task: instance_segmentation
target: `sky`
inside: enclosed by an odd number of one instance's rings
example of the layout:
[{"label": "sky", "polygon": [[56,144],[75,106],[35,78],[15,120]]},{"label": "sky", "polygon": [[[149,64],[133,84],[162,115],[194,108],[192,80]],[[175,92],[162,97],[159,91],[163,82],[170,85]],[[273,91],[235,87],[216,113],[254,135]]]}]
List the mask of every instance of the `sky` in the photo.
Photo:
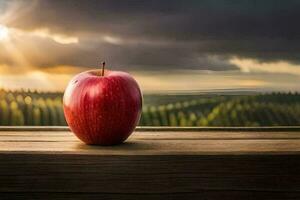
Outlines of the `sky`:
[{"label": "sky", "polygon": [[25,1],[5,0],[0,0],[0,87],[13,89],[26,88],[31,88],[48,91],[63,91],[71,77],[80,72],[100,67],[102,61],[106,61],[108,69],[126,71],[135,76],[144,92],[189,91],[227,89],[236,89],[300,91],[300,27],[298,23],[300,16],[300,1],[266,0],[262,1],[248,0],[235,1],[231,0],[163,0],[121,0],[103,0],[29,0]]}]

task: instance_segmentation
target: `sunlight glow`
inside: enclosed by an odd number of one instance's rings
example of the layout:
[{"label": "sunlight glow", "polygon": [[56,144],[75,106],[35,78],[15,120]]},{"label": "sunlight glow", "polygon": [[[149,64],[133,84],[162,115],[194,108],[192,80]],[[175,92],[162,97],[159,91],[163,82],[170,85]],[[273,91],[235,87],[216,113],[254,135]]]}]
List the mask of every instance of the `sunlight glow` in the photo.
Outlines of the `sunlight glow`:
[{"label": "sunlight glow", "polygon": [[232,64],[236,65],[241,71],[246,73],[255,72],[277,73],[284,74],[300,75],[300,66],[299,64],[295,64],[284,61],[268,62],[269,63],[261,62],[257,61],[259,60],[253,59],[235,58],[231,58],[229,62]]},{"label": "sunlight glow", "polygon": [[2,25],[0,25],[0,41],[2,41],[8,39],[9,35],[9,33],[8,28]]},{"label": "sunlight glow", "polygon": [[[30,64],[27,59],[24,55],[23,53],[18,47],[16,43],[16,40],[12,40],[12,38],[16,38],[16,29],[0,24],[0,40],[3,51],[7,53],[7,58],[11,59],[13,61],[12,64],[15,65],[14,69],[18,69],[18,70],[21,74],[24,70],[25,69],[30,70],[31,66],[31,62]],[[10,69],[12,70],[11,66]]]},{"label": "sunlight glow", "polygon": [[62,34],[50,33],[50,31],[49,30],[44,28],[45,29],[38,29],[32,32],[29,33],[39,37],[45,38],[49,38],[53,40],[58,43],[63,44],[72,44],[80,42],[78,41],[80,40],[76,37],[68,36]]},{"label": "sunlight glow", "polygon": [[104,36],[103,39],[105,42],[115,45],[119,45],[122,44],[122,40],[119,38],[111,36]]}]

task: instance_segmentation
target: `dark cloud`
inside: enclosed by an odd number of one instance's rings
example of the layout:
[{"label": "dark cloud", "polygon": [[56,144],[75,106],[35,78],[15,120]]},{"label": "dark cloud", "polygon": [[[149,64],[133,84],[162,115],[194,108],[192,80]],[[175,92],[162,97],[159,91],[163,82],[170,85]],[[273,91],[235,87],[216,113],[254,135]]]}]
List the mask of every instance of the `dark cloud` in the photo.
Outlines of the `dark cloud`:
[{"label": "dark cloud", "polygon": [[[283,1],[279,0],[249,1],[211,0],[207,1],[189,0],[167,0],[163,1],[159,0],[104,1],[94,0],[43,0],[35,2],[32,9],[9,22],[10,26],[18,27],[24,29],[48,28],[52,32],[78,36],[81,40],[78,45],[55,45],[51,43],[49,49],[56,57],[48,60],[36,58],[31,60],[41,66],[60,64],[87,66],[95,65],[99,58],[109,60],[112,65],[120,66],[120,68],[130,66],[134,69],[201,69],[220,70],[235,69],[232,65],[228,63],[228,58],[233,56],[258,59],[264,61],[286,60],[292,62],[300,62],[300,27],[297,23],[300,18],[300,1]],[[124,42],[119,45],[109,44],[97,39],[105,35],[121,38]],[[28,4],[20,1],[20,9]]]}]

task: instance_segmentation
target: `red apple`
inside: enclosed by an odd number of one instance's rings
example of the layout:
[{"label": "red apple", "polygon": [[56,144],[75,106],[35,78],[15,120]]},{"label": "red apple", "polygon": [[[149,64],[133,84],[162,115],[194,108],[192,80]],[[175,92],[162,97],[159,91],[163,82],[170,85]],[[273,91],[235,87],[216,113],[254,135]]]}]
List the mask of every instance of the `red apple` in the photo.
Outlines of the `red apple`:
[{"label": "red apple", "polygon": [[93,70],[84,72],[77,75],[70,81],[65,91],[63,101],[65,117],[68,124],[73,133],[86,144],[112,145],[121,143],[127,139],[134,130],[140,119],[142,106],[142,95],[139,86],[132,76],[125,72],[104,70],[104,62],[102,70]]}]

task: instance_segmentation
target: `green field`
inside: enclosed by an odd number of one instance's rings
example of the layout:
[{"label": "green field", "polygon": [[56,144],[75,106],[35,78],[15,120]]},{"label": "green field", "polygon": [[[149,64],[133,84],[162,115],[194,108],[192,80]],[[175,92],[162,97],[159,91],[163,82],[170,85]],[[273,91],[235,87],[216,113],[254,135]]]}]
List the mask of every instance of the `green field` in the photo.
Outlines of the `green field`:
[{"label": "green field", "polygon": [[[142,126],[293,126],[300,125],[300,94],[296,93],[280,93],[258,94],[247,94],[233,95],[228,94],[210,95],[206,94],[164,95],[152,94],[144,95],[144,101],[143,112],[140,124]],[[30,91],[12,91],[0,90],[0,125],[5,126],[19,126],[26,125],[31,126],[62,125],[66,125],[62,108],[62,93],[46,93]]]}]

